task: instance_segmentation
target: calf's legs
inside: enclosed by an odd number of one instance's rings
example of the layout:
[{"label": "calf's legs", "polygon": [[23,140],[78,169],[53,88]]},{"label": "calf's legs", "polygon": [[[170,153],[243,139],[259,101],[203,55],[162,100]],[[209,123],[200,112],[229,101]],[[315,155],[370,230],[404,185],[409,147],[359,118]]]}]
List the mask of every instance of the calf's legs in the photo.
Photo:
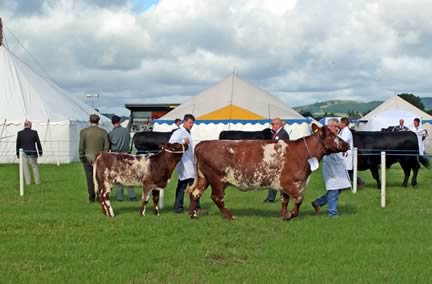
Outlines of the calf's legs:
[{"label": "calf's legs", "polygon": [[141,216],[145,216],[146,207],[149,201],[150,197],[150,189],[145,188],[143,189],[142,200],[142,204],[140,208],[140,212]]},{"label": "calf's legs", "polygon": [[114,214],[112,206],[109,199],[109,193],[107,190],[106,186],[104,185],[105,186],[101,186],[99,193],[100,202],[103,213],[109,217],[114,217]]}]

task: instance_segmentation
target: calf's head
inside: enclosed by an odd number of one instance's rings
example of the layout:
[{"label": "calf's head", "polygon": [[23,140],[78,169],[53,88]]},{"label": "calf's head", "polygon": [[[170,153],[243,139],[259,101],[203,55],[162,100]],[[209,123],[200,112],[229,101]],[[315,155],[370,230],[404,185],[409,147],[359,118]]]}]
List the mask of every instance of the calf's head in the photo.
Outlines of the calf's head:
[{"label": "calf's head", "polygon": [[315,134],[318,138],[320,142],[324,147],[326,150],[326,154],[336,153],[341,152],[345,152],[350,149],[349,148],[349,144],[347,143],[336,134],[335,130],[331,129],[327,126],[324,126],[320,128],[314,125],[312,127]]}]

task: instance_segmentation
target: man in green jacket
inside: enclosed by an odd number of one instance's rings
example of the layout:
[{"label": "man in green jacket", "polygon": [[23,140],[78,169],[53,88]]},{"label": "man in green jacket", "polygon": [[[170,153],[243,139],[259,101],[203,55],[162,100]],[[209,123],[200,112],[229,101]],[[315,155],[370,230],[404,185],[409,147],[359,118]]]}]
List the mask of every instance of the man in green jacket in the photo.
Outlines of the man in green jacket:
[{"label": "man in green jacket", "polygon": [[[110,142],[111,148],[111,152],[122,153],[129,153],[130,149],[130,143],[131,139],[129,130],[126,128],[121,126],[120,122],[121,118],[115,114],[111,119],[113,128],[108,134]],[[123,185],[119,184],[115,185],[116,189],[116,197],[117,201],[123,201],[124,197],[124,192]],[[136,201],[137,199],[134,189],[131,187],[127,187],[128,191],[129,201]]]},{"label": "man in green jacket", "polygon": [[98,127],[98,124],[100,119],[98,115],[92,114],[90,117],[90,127],[82,129],[80,133],[79,153],[80,159],[83,163],[84,170],[86,175],[88,190],[89,202],[95,202],[96,196],[94,189],[93,174],[93,165],[95,161],[96,152],[109,151],[109,143],[108,134],[105,130]]}]

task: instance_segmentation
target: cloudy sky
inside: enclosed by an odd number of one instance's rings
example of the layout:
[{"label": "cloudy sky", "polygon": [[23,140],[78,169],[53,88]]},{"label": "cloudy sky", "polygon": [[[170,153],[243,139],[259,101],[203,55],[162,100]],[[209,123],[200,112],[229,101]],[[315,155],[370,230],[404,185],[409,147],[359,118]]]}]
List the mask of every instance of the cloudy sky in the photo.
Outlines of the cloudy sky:
[{"label": "cloudy sky", "polygon": [[8,27],[40,65],[35,64],[6,28],[6,42],[9,49],[40,72],[46,71],[55,82],[73,95],[85,100],[85,94],[101,94],[94,104],[103,112],[129,113],[124,107],[124,103],[181,102],[230,75],[235,66],[239,77],[268,91],[292,107],[329,99],[352,99],[362,101],[383,100],[396,93],[409,92],[421,96],[432,96],[432,0],[265,0],[28,0],[0,0],[0,16]]}]

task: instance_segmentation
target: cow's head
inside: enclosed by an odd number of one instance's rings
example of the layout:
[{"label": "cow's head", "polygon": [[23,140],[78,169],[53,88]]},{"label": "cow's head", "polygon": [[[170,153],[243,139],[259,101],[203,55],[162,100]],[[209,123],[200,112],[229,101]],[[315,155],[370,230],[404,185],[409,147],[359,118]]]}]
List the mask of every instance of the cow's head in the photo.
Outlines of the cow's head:
[{"label": "cow's head", "polygon": [[342,152],[349,150],[349,144],[347,143],[336,134],[336,129],[332,129],[328,126],[326,125],[320,128],[314,124],[313,123],[312,128],[314,133],[326,150],[326,154],[328,154]]},{"label": "cow's head", "polygon": [[168,143],[166,144],[161,144],[160,147],[161,150],[172,153],[184,153],[188,148],[189,147],[188,144],[172,143],[173,144]]}]

